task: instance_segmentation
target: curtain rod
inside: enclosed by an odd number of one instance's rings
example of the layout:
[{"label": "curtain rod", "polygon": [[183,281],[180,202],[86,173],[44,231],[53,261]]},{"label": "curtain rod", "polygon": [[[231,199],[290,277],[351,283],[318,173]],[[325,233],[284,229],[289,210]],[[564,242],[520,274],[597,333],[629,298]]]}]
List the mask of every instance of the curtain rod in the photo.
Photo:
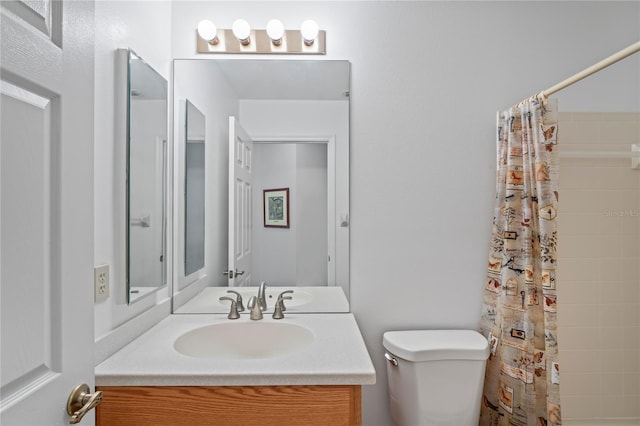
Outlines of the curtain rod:
[{"label": "curtain rod", "polygon": [[640,51],[640,41],[639,41],[595,64],[567,79],[549,88],[542,92],[543,97],[547,97],[603,69],[627,57]]},{"label": "curtain rod", "polygon": [[635,43],[604,59],[597,63],[574,75],[539,93],[536,97],[542,97],[543,99],[589,76],[594,74],[609,66],[614,64],[619,61],[640,51],[640,41]]}]

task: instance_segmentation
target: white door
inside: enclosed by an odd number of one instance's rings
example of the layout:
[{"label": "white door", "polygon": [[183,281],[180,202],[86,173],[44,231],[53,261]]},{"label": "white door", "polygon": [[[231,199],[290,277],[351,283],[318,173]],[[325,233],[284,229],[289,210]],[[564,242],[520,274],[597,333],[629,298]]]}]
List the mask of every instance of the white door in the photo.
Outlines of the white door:
[{"label": "white door", "polygon": [[[93,391],[94,383],[93,237],[94,4],[90,2],[33,0],[0,2],[1,35],[0,64],[0,118],[1,122],[0,159],[0,252],[1,358],[0,423],[4,425],[61,425],[70,423],[66,405],[69,394],[76,385],[86,383]],[[92,425],[94,418],[91,412],[81,423]]]},{"label": "white door", "polygon": [[246,286],[251,285],[252,227],[252,199],[253,193],[252,178],[252,165],[253,143],[248,134],[244,131],[235,117],[229,117],[229,198],[228,241],[229,251],[228,255],[229,267],[227,273],[230,286]]}]

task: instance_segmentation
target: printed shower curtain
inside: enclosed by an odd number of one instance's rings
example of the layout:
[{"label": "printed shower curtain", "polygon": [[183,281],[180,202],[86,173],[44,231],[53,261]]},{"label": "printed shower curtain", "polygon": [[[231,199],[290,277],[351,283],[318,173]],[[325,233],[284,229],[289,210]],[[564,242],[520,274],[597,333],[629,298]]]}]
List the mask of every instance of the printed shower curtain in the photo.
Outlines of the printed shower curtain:
[{"label": "printed shower curtain", "polygon": [[490,342],[491,352],[487,365],[480,425],[524,425],[531,426],[560,425],[559,374],[556,317],[556,264],[557,230],[556,218],[558,198],[557,107],[556,101],[533,97],[498,115],[497,132],[497,149],[496,196],[487,277],[485,285],[481,325],[481,330]]}]

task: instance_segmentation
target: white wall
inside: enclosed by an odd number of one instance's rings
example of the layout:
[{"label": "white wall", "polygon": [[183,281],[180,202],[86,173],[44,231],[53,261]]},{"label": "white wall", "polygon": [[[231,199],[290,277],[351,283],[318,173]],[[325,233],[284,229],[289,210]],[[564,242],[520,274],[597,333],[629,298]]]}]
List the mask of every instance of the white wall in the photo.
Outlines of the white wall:
[{"label": "white wall", "polygon": [[[168,47],[171,36],[171,6],[170,2],[97,1],[95,7],[96,36],[95,41],[95,175],[94,187],[95,191],[95,264],[110,264],[110,276],[111,294],[109,300],[95,305],[95,339],[99,341],[130,320],[158,306],[168,313],[170,308],[170,288],[164,289],[154,295],[129,306],[123,303],[125,296],[125,277],[124,260],[125,238],[125,221],[124,210],[125,190],[121,173],[125,141],[124,137],[116,133],[115,88],[115,50],[119,48],[131,48],[168,80],[170,67],[170,51]],[[103,357],[98,354],[97,361]]]},{"label": "white wall", "polygon": [[[348,59],[352,64],[351,111],[351,304],[378,372],[377,385],[363,388],[363,425],[389,425],[385,370],[381,340],[383,331],[395,329],[478,327],[494,192],[494,112],[542,90],[639,39],[639,2],[213,2],[177,2],[173,6],[172,56],[180,58],[205,57],[196,54],[194,29],[200,19],[214,19],[219,27],[230,28],[234,18],[243,17],[258,28],[274,16],[282,20],[287,28],[296,27],[303,19],[314,18],[327,35],[327,59]],[[561,110],[638,111],[640,102],[639,55],[558,94]]]}]

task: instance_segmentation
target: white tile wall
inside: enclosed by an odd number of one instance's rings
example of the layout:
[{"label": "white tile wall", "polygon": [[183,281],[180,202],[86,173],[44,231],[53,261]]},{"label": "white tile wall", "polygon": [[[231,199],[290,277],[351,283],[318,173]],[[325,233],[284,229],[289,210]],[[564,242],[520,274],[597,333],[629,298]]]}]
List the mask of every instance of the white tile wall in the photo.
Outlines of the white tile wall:
[{"label": "white tile wall", "polygon": [[560,357],[562,371],[561,394],[564,419],[640,418],[640,170],[631,169],[631,159],[577,159],[567,154],[573,151],[630,151],[631,144],[640,142],[640,113],[560,113],[559,138],[561,157],[560,181],[558,282],[559,300],[558,312]]}]

